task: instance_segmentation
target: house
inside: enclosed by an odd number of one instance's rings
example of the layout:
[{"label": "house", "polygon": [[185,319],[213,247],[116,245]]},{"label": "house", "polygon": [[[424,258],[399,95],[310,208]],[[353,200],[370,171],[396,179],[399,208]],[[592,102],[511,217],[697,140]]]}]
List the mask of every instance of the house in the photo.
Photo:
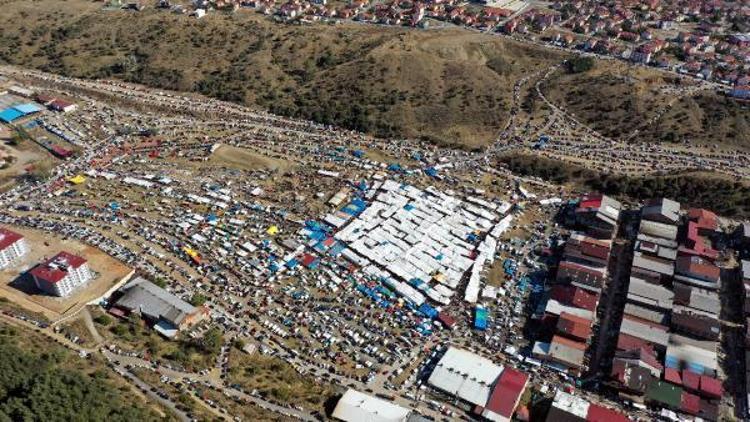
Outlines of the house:
[{"label": "house", "polygon": [[85,259],[79,256],[63,251],[33,268],[29,273],[32,277],[37,288],[49,294],[61,297],[68,297],[75,289],[91,280],[93,276]]},{"label": "house", "polygon": [[175,336],[179,330],[183,330],[207,318],[209,313],[206,307],[195,307],[143,278],[137,277],[122,287],[117,293],[118,298],[113,301],[113,308],[129,313],[135,313],[140,315],[149,322],[153,324],[155,330],[166,337],[171,338]]},{"label": "house", "polygon": [[511,368],[506,368],[499,377],[487,402],[481,411],[481,414],[485,419],[496,422],[510,422],[529,381],[529,377],[524,373]]},{"label": "house", "polygon": [[675,279],[681,281],[701,287],[714,289],[718,288],[721,272],[719,268],[699,256],[681,256],[677,258],[675,265]]},{"label": "house", "polygon": [[647,220],[665,224],[675,224],[679,223],[680,215],[680,203],[666,198],[661,198],[648,202],[641,210],[641,218]]},{"label": "house", "polygon": [[20,234],[5,228],[0,227],[0,270],[14,264],[19,258],[28,253],[29,249],[24,237]]},{"label": "house", "polygon": [[563,312],[558,319],[556,328],[558,333],[574,340],[585,342],[591,337],[592,332],[591,327],[593,322],[589,319],[585,318]]},{"label": "house", "polygon": [[630,419],[618,412],[598,404],[588,402],[583,398],[574,395],[558,389],[545,420],[547,422],[629,422]]},{"label": "house", "polygon": [[597,194],[590,194],[582,198],[575,211],[576,218],[578,223],[586,228],[587,233],[594,237],[610,239],[614,236],[617,226],[622,205],[617,201],[605,195]]},{"label": "house", "polygon": [[65,113],[71,112],[77,110],[77,105],[73,103],[63,100],[59,99],[55,99],[49,103],[49,107],[53,110],[58,111]]}]

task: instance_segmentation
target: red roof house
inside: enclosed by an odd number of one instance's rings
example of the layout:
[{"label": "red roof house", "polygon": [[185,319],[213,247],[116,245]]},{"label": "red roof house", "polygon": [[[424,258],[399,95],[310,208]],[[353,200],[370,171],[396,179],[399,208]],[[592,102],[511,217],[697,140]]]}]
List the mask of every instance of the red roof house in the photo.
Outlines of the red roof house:
[{"label": "red roof house", "polygon": [[481,415],[490,420],[497,421],[510,420],[528,383],[528,376],[524,373],[507,367],[501,374]]},{"label": "red roof house", "polygon": [[721,382],[718,379],[704,375],[700,376],[700,394],[705,397],[714,398],[721,398],[722,396],[723,390]]},{"label": "red roof house", "polygon": [[586,422],[629,422],[630,419],[618,412],[614,410],[592,403],[589,406],[586,418]]}]

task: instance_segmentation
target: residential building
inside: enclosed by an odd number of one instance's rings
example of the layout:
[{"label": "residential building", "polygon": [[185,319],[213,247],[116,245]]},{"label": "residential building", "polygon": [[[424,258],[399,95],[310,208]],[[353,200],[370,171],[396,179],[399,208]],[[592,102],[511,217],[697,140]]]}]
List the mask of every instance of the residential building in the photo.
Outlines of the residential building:
[{"label": "residential building", "polygon": [[27,243],[23,236],[20,234],[5,228],[0,227],[0,269],[6,268],[14,263],[29,251]]},{"label": "residential building", "polygon": [[75,289],[91,280],[93,276],[85,259],[79,256],[63,251],[33,268],[29,273],[32,277],[37,287],[44,292],[53,295],[63,297],[69,296]]}]

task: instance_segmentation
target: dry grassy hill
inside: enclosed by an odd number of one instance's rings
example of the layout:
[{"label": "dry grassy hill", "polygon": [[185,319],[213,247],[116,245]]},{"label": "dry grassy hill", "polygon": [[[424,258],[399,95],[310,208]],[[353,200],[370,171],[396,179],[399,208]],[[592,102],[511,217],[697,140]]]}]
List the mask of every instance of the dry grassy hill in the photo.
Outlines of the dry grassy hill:
[{"label": "dry grassy hill", "polygon": [[142,12],[102,11],[102,4],[78,0],[5,0],[0,18],[0,61],[76,76],[89,77],[115,77],[159,87],[195,91],[225,99],[262,107],[278,113],[312,119],[386,136],[422,137],[440,142],[471,147],[485,145],[507,120],[512,85],[520,75],[562,58],[556,53],[461,30],[421,31],[350,24],[302,26],[277,24],[252,12],[243,10],[233,14],[214,13],[199,20],[152,9]]},{"label": "dry grassy hill", "polygon": [[683,96],[679,94],[680,90],[695,84],[656,70],[630,66],[620,62],[598,61],[593,69],[582,73],[558,73],[545,84],[545,92],[554,103],[563,106],[591,127],[609,137],[622,139],[628,137],[636,128],[640,131],[631,139],[636,142],[670,142],[687,141],[694,144],[709,145],[717,144],[734,147],[750,147],[750,106],[709,91],[702,91]]}]

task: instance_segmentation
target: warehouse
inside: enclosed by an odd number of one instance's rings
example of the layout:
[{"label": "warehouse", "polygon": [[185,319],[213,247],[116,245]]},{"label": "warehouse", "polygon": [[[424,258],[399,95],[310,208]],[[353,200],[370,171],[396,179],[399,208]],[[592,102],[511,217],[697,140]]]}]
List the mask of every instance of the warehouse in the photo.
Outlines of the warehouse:
[{"label": "warehouse", "polygon": [[362,421],[375,422],[412,422],[421,418],[410,418],[410,410],[392,403],[360,392],[349,388],[339,400],[332,414],[333,418],[346,422],[358,422]]},{"label": "warehouse", "polygon": [[434,369],[428,380],[428,384],[435,388],[457,397],[476,406],[485,406],[489,399],[492,387],[503,371],[503,367],[495,364],[489,360],[471,352],[453,347],[449,347]]},{"label": "warehouse", "polygon": [[154,329],[161,334],[169,338],[175,337],[178,331],[189,327],[205,319],[208,315],[208,310],[203,307],[197,308],[193,306],[143,278],[138,277],[121,288],[118,292],[119,297],[114,302],[114,308],[139,314],[154,325]]}]

